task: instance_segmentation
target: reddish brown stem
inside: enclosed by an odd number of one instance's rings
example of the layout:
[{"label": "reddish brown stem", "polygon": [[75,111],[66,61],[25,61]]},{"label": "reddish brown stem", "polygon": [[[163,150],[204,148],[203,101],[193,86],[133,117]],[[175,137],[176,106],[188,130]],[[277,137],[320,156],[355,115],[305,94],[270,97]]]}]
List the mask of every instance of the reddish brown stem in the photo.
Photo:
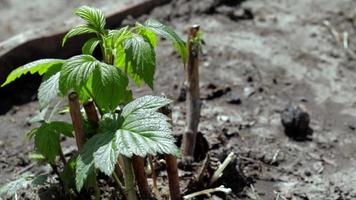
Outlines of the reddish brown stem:
[{"label": "reddish brown stem", "polygon": [[182,148],[182,153],[186,160],[193,159],[197,134],[200,115],[200,110],[201,106],[199,86],[199,53],[195,50],[193,46],[194,40],[197,36],[199,29],[199,25],[194,25],[189,29],[188,42],[188,62],[186,68],[187,90],[187,122],[186,131],[183,137]]},{"label": "reddish brown stem", "polygon": [[144,166],[144,158],[137,156],[134,155],[132,158],[132,162],[135,175],[141,199],[146,200],[151,200],[152,198],[151,193],[149,189],[147,181],[147,177]]},{"label": "reddish brown stem", "polygon": [[177,161],[175,156],[171,155],[165,155],[165,159],[167,167],[167,171],[169,183],[169,187],[171,200],[181,200],[182,198],[180,191],[179,180],[178,174]]},{"label": "reddish brown stem", "polygon": [[76,141],[79,152],[81,150],[85,142],[85,136],[83,128],[81,111],[80,110],[80,105],[77,94],[74,92],[73,92],[68,95],[69,103],[69,105],[70,113],[72,121],[75,134]]},{"label": "reddish brown stem", "polygon": [[98,116],[97,111],[95,107],[94,102],[91,100],[87,102],[83,105],[89,122],[94,128],[98,128],[99,117]]},{"label": "reddish brown stem", "polygon": [[[179,180],[178,173],[177,160],[175,156],[171,155],[165,155],[165,159],[167,168],[168,179],[169,183],[169,187],[171,200],[181,200],[182,198],[180,191]],[[161,114],[162,113],[169,117],[168,118],[172,120],[172,111],[170,107],[168,106],[166,106],[160,109]]]}]

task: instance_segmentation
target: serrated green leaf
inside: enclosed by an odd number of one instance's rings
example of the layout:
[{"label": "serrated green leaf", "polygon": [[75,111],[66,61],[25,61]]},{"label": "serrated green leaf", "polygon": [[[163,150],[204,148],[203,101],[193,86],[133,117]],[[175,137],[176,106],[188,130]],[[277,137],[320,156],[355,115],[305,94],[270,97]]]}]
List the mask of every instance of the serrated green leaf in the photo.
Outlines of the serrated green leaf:
[{"label": "serrated green leaf", "polygon": [[124,26],[126,27],[121,28],[118,30],[110,30],[108,34],[111,39],[113,44],[114,44],[114,47],[122,46],[122,42],[131,36],[132,34],[129,30],[128,26]]},{"label": "serrated green leaf", "polygon": [[88,39],[90,40],[86,41],[82,48],[82,53],[85,54],[92,55],[95,49],[100,42],[100,40],[96,38],[91,38],[93,39]]},{"label": "serrated green leaf", "polygon": [[57,155],[59,155],[60,143],[59,138],[59,134],[55,131],[52,130],[50,125],[46,123],[44,123],[41,127],[37,129],[37,131],[35,135],[35,144],[36,150],[42,154],[47,158],[49,162],[53,163]]},{"label": "serrated green leaf", "polygon": [[157,46],[157,37],[155,33],[149,29],[144,26],[140,25],[142,24],[137,23],[138,29],[138,33],[144,37],[147,41],[149,41],[152,46],[155,47]]},{"label": "serrated green leaf", "polygon": [[124,107],[121,114],[124,118],[129,116],[129,115],[138,111],[149,112],[155,111],[160,108],[172,102],[168,99],[163,97],[160,97],[148,95],[147,96],[141,97],[131,102]]},{"label": "serrated green leaf", "polygon": [[101,64],[100,62],[96,60],[93,56],[87,55],[79,55],[73,57],[69,59],[63,64],[59,80],[59,89],[62,94],[62,95],[66,95],[69,91],[69,90],[74,89],[78,94],[82,94],[83,88],[87,83],[92,75],[96,67]]},{"label": "serrated green leaf", "polygon": [[174,47],[178,52],[182,58],[183,62],[186,62],[188,54],[186,45],[184,41],[175,33],[173,29],[167,26],[166,26],[155,20],[149,19],[144,24],[144,26],[153,32],[171,41],[172,42]]},{"label": "serrated green leaf", "polygon": [[27,64],[16,69],[9,74],[6,81],[2,85],[2,87],[12,82],[23,75],[27,74],[28,73],[33,74],[37,73],[41,75],[42,75],[51,67],[55,65],[62,65],[64,62],[64,60],[58,59],[41,59]]},{"label": "serrated green leaf", "polygon": [[69,38],[80,35],[85,34],[93,33],[97,33],[97,31],[93,28],[89,26],[85,25],[79,25],[73,28],[68,32],[66,34],[63,38],[62,41],[62,46],[64,46],[64,45]]},{"label": "serrated green leaf", "polygon": [[124,48],[126,56],[124,61],[130,63],[129,67],[133,68],[132,69],[132,73],[138,75],[147,85],[153,89],[153,85],[155,69],[155,52],[153,47],[142,35],[134,34],[125,41]]},{"label": "serrated green leaf", "polygon": [[73,130],[72,125],[69,124],[64,122],[54,121],[55,122],[50,122],[42,124],[34,133],[35,137],[35,144],[36,150],[47,158],[51,163],[54,162],[54,161],[56,157],[59,153],[60,148],[60,144],[59,137],[61,133],[67,136],[73,137],[72,132]]},{"label": "serrated green leaf", "polygon": [[126,70],[126,74],[128,74],[135,83],[137,86],[141,86],[142,82],[142,80],[138,74],[133,72],[133,69],[130,62],[126,63],[126,57],[125,52],[123,47],[117,47],[116,52],[116,54],[114,62],[115,66],[122,70],[123,72],[125,69],[125,65],[127,65]]},{"label": "serrated green leaf", "polygon": [[[94,173],[94,159],[93,155],[100,147],[105,145],[111,142],[112,136],[113,138],[112,134],[97,134],[88,140],[85,144],[82,151],[80,153],[77,158],[76,165],[76,187],[78,191],[80,191],[86,182],[86,181],[90,175],[91,177]],[[107,164],[105,163],[101,163],[102,165]]]},{"label": "serrated green leaf", "polygon": [[99,107],[107,111],[111,111],[117,108],[119,104],[124,102],[127,98],[126,96],[127,94],[128,78],[119,69],[111,65],[103,65],[96,69],[93,76],[92,85],[92,91],[97,104],[99,105]]},{"label": "serrated green leaf", "polygon": [[48,70],[43,77],[42,83],[38,89],[37,97],[40,105],[40,109],[42,109],[49,105],[49,104],[59,93],[59,80],[60,70],[62,69],[62,65],[55,65],[48,69]]},{"label": "serrated green leaf", "polygon": [[59,134],[63,134],[65,136],[70,137],[74,137],[73,132],[73,128],[72,124],[66,122],[58,121],[52,121],[51,123],[50,121],[50,126],[52,130],[58,132]]},{"label": "serrated green leaf", "polygon": [[17,192],[22,189],[26,189],[29,185],[30,186],[32,179],[33,181],[34,176],[28,173],[22,174],[19,178],[4,185],[0,187],[0,195],[4,195],[10,198],[14,196],[16,193]]},{"label": "serrated green leaf", "polygon": [[112,175],[119,154],[129,157],[136,155],[144,157],[148,154],[156,154],[160,153],[178,155],[179,149],[174,145],[175,140],[171,134],[172,131],[171,126],[166,116],[156,111],[159,108],[171,102],[166,98],[150,96],[146,96],[137,99],[125,106],[121,116],[115,117],[117,120],[113,119],[111,115],[105,114],[99,125],[98,134],[88,140],[84,147],[83,151],[80,155],[81,158],[77,162],[81,168],[77,168],[77,176],[81,175],[77,182],[81,186],[83,184],[88,172],[93,166],[108,175]]},{"label": "serrated green leaf", "polygon": [[114,134],[109,133],[104,135],[109,139],[111,140],[97,149],[93,154],[94,158],[95,167],[97,168],[104,173],[109,176],[111,176],[115,168],[117,161],[119,153],[117,150],[115,142],[114,141],[113,142]]},{"label": "serrated green leaf", "polygon": [[52,100],[59,94],[59,83],[60,71],[53,73],[46,73],[40,86],[38,90],[38,95],[37,95],[39,102],[40,105],[40,109],[42,109],[49,105]]},{"label": "serrated green leaf", "polygon": [[75,10],[75,14],[87,22],[89,26],[93,28],[99,33],[100,33],[104,30],[106,23],[105,16],[103,12],[101,10],[87,6],[81,6]]},{"label": "serrated green leaf", "polygon": [[170,124],[167,120],[166,116],[162,114],[155,112],[143,112],[139,111],[131,114],[125,118],[121,128],[116,132],[116,143],[117,147],[121,154],[130,157],[133,155],[144,157],[148,154],[156,155],[160,153],[177,155],[178,150],[175,144],[174,145],[175,140],[172,135],[172,132]]}]

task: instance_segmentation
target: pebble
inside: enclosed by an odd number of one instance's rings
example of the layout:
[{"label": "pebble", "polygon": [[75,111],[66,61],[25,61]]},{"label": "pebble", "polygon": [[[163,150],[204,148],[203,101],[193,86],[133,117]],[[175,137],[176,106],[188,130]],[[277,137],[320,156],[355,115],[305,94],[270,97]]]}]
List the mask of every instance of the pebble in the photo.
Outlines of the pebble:
[{"label": "pebble", "polygon": [[234,91],[232,91],[227,94],[227,99],[226,101],[231,104],[240,105],[242,103],[240,95],[236,92]]},{"label": "pebble", "polygon": [[255,93],[255,89],[252,87],[245,87],[244,90],[244,95],[245,97],[249,97],[253,95]]}]

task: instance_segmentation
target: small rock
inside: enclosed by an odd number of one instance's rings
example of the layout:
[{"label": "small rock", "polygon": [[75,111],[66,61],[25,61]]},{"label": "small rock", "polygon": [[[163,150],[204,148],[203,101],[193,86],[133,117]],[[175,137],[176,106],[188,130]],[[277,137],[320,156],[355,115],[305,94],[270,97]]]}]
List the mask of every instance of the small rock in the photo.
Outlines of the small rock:
[{"label": "small rock", "polygon": [[220,115],[217,117],[218,121],[227,122],[231,121],[230,120],[228,116],[224,115]]},{"label": "small rock", "polygon": [[245,97],[249,97],[253,95],[255,93],[255,89],[252,87],[245,87],[244,90],[244,95]]},{"label": "small rock", "polygon": [[186,101],[187,91],[187,89],[185,85],[182,85],[179,89],[179,96],[178,94],[177,100],[178,102],[182,102]]},{"label": "small rock", "polygon": [[226,101],[231,104],[233,104],[240,105],[242,102],[240,97],[238,93],[233,91],[230,91],[227,95],[227,99]]},{"label": "small rock", "polygon": [[313,131],[309,126],[310,122],[310,116],[305,107],[301,105],[297,105],[292,103],[289,103],[286,108],[282,111],[281,116],[281,120],[283,127],[284,125],[286,135],[296,140],[301,141],[308,140],[310,135],[312,135]]},{"label": "small rock", "polygon": [[224,127],[222,130],[223,134],[224,133],[226,137],[230,138],[230,137],[239,135],[239,128],[230,128]]}]

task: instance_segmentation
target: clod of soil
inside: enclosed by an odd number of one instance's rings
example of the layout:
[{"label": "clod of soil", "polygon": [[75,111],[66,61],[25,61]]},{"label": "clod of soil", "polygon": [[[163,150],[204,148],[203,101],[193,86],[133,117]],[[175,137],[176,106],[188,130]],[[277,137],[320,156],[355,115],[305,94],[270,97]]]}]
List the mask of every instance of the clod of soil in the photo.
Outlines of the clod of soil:
[{"label": "clod of soil", "polygon": [[300,141],[309,140],[311,135],[312,135],[313,131],[309,126],[310,122],[310,116],[305,107],[301,105],[297,105],[293,103],[289,103],[286,108],[285,108],[281,114],[281,122],[285,129],[285,134],[290,137],[298,141]]}]

